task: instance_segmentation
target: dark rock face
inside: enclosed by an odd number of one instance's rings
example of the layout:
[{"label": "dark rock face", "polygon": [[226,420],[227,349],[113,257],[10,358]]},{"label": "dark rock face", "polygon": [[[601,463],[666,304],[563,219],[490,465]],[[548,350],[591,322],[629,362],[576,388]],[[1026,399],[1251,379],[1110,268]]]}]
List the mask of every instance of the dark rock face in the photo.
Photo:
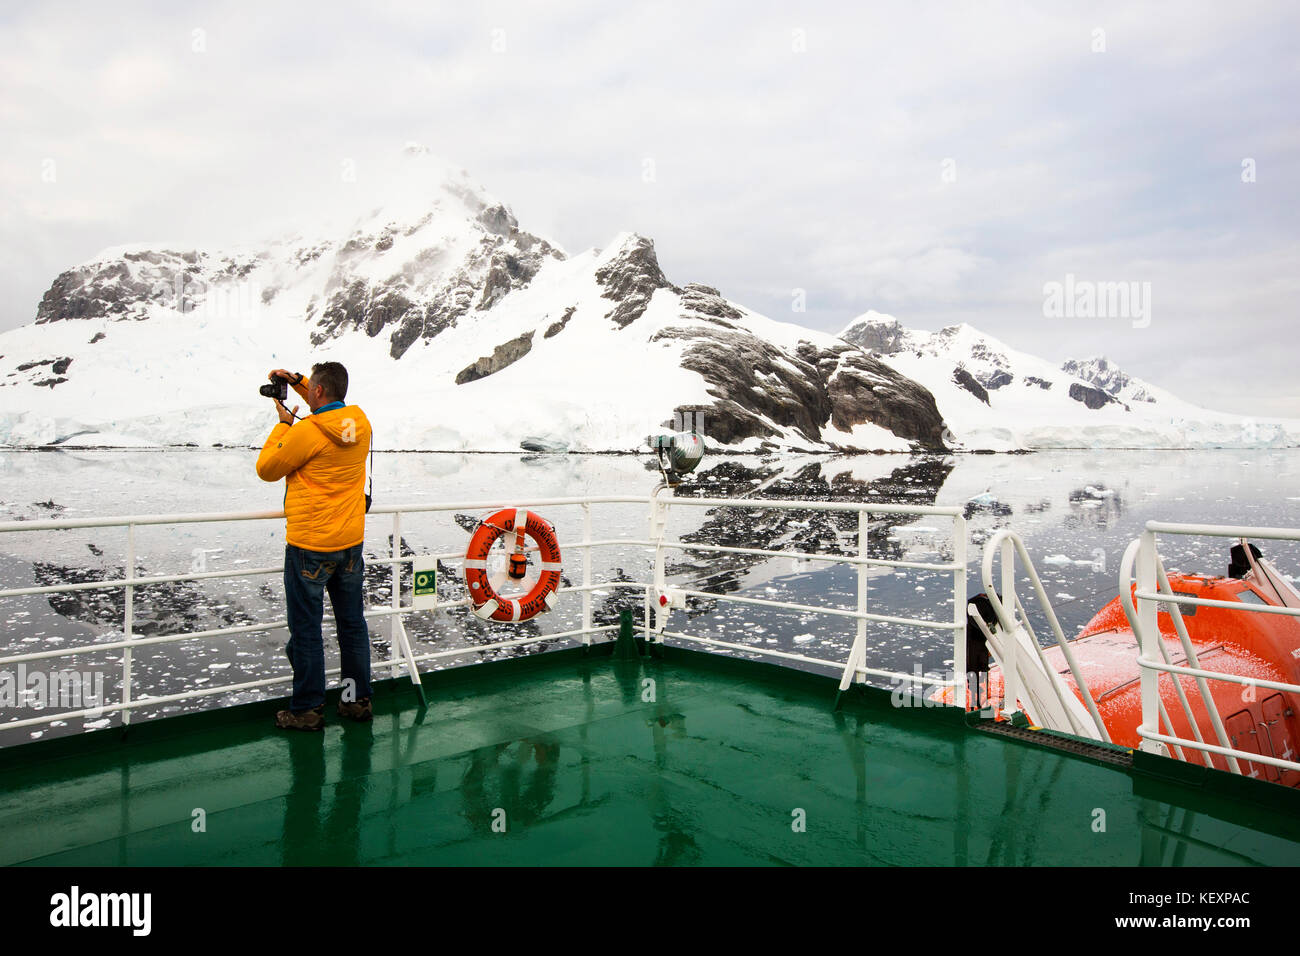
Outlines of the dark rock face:
[{"label": "dark rock face", "polygon": [[984,387],[979,383],[969,371],[962,367],[954,369],[953,381],[968,391],[985,404],[989,404],[988,394]]},{"label": "dark rock face", "polygon": [[990,391],[998,389],[1010,383],[1015,379],[1010,373],[1003,369],[999,369],[987,375],[983,378],[982,383],[986,389]]},{"label": "dark rock face", "polygon": [[489,233],[505,238],[510,238],[512,234],[518,232],[518,224],[516,219],[506,206],[498,204],[482,210],[477,218]]},{"label": "dark rock face", "polygon": [[106,337],[105,333],[101,332],[97,332],[92,338],[89,342],[89,344],[94,344],[100,341]]},{"label": "dark rock face", "polygon": [[[334,289],[325,303],[310,341],[317,346],[349,329],[363,329],[372,337],[388,333],[391,357],[399,358],[419,339],[431,339],[452,326],[472,308],[483,312],[493,307],[512,291],[527,286],[547,259],[563,259],[563,255],[542,239],[519,231],[515,218],[503,205],[482,208],[475,220],[485,228],[479,246],[446,275],[445,251],[438,247],[424,248],[409,261],[394,263],[395,274],[379,283],[358,278],[350,281],[352,255],[366,248],[386,253],[394,243],[372,242],[372,237],[358,235],[343,246],[331,283]],[[409,236],[432,217],[427,216],[404,231]]]},{"label": "dark rock face", "polygon": [[[1061,365],[1062,370],[1105,392],[1118,400],[1119,392],[1136,383],[1132,378],[1103,356],[1083,361],[1069,359]],[[1135,387],[1130,400],[1151,403],[1157,400],[1142,387]]]},{"label": "dark rock face", "polygon": [[1035,376],[1027,376],[1024,381],[1026,385],[1035,385],[1044,390],[1050,390],[1052,387],[1052,383],[1050,382]]},{"label": "dark rock face", "polygon": [[831,423],[837,428],[848,432],[856,424],[870,423],[883,427],[900,437],[914,442],[927,449],[943,450],[944,422],[931,393],[922,386],[859,350],[842,351],[840,364],[826,385],[832,405]]},{"label": "dark rock face", "polygon": [[36,324],[43,324],[53,321],[126,316],[129,305],[135,301],[146,300],[152,296],[154,283],[134,278],[124,264],[118,263],[99,268],[91,266],[66,271],[58,276],[43,296],[38,308]]},{"label": "dark rock face", "polygon": [[101,318],[119,320],[142,320],[148,318],[150,305],[159,306],[181,312],[190,312],[203,303],[213,283],[242,280],[257,266],[257,256],[219,257],[191,251],[162,251],[124,252],[119,259],[87,264],[60,274],[43,296],[37,311],[36,325],[54,321]]},{"label": "dark rock face", "polygon": [[681,302],[686,309],[699,315],[717,318],[739,320],[742,316],[741,312],[727,302],[717,289],[696,283],[689,283],[681,288]]},{"label": "dark rock face", "polygon": [[1069,397],[1084,404],[1090,409],[1099,409],[1110,403],[1119,403],[1116,399],[1101,389],[1085,386],[1079,383],[1074,383],[1070,385]]},{"label": "dark rock face", "polygon": [[571,306],[566,311],[563,317],[559,320],[551,324],[544,333],[544,338],[549,338],[557,334],[565,328],[576,310],[576,306]]},{"label": "dark rock face", "polygon": [[[606,290],[601,296],[617,303],[606,315],[621,330],[644,314],[655,291],[659,289],[671,289],[676,292],[681,291],[665,277],[658,263],[652,240],[636,235],[625,244],[618,256],[595,271],[595,278]],[[716,290],[709,290],[716,296]]]},{"label": "dark rock face", "polygon": [[508,366],[521,358],[531,350],[534,332],[530,331],[496,347],[491,356],[481,358],[457,374],[456,384],[462,384],[486,377]]},{"label": "dark rock face", "polygon": [[681,366],[700,373],[710,385],[708,392],[718,400],[706,413],[706,435],[728,445],[753,437],[768,437],[778,434],[773,425],[793,427],[813,442],[820,442],[820,427],[829,418],[831,407],[816,367],[790,357],[776,346],[750,334],[702,328],[673,326],[664,328],[651,337],[651,342],[669,338],[685,339],[691,343],[682,356]]},{"label": "dark rock face", "polygon": [[821,349],[808,342],[801,342],[795,356],[747,332],[673,326],[662,329],[649,340],[682,339],[691,343],[682,355],[682,366],[700,373],[709,384],[708,392],[718,400],[705,410],[705,436],[729,445],[752,437],[765,438],[779,436],[778,428],[793,428],[813,445],[825,443],[821,430],[829,425],[847,431],[857,424],[874,423],[927,448],[942,448],[943,421],[928,390],[846,343],[842,348]]}]

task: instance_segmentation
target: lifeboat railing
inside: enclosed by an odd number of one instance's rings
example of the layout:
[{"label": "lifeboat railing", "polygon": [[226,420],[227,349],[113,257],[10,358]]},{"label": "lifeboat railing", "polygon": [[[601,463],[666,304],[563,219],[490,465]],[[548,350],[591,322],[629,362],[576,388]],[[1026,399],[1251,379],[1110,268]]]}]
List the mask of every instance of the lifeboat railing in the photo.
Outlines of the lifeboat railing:
[{"label": "lifeboat railing", "polygon": [[[1001,669],[1003,684],[1003,714],[1013,716],[1024,703],[1029,717],[1036,724],[1075,735],[1111,742],[1110,736],[1033,563],[1021,536],[1005,528],[996,532],[985,544],[981,569],[983,588],[999,624],[997,632],[992,631],[972,604],[969,608],[970,621],[980,630]],[[1030,622],[1029,615],[1016,589],[1016,562],[1017,557],[1083,698],[1082,705],[1046,658],[1044,648]],[[1000,581],[995,585],[994,560],[1001,556]]]},{"label": "lifeboat railing", "polygon": [[[1222,756],[1231,772],[1242,775],[1240,761],[1265,764],[1285,770],[1300,771],[1300,762],[1232,747],[1224,722],[1207,682],[1212,680],[1300,695],[1300,685],[1207,670],[1201,666],[1184,621],[1181,607],[1215,607],[1235,611],[1300,617],[1300,609],[1263,604],[1209,599],[1174,592],[1158,550],[1157,534],[1300,541],[1300,529],[1185,524],[1148,521],[1141,536],[1129,544],[1121,562],[1119,574],[1119,598],[1138,643],[1142,721],[1137,730],[1143,751],[1187,759],[1183,749],[1196,751],[1206,766],[1214,766],[1209,755]],[[1160,675],[1169,674],[1194,739],[1176,736],[1159,693]],[[1178,675],[1193,678],[1218,743],[1205,741]],[[1158,612],[1166,607],[1186,658],[1186,665],[1174,665],[1159,631]]]},{"label": "lifeboat railing", "polygon": [[[422,698],[420,664],[568,638],[590,645],[598,639],[612,640],[621,625],[593,623],[592,593],[624,589],[642,592],[642,636],[651,644],[670,637],[718,649],[823,666],[841,672],[841,689],[872,676],[905,683],[914,681],[916,675],[867,666],[867,623],[878,622],[951,632],[954,678],[926,680],[929,684],[952,687],[956,704],[965,708],[966,525],[960,509],[850,502],[680,497],[650,496],[622,495],[408,504],[370,508],[370,526],[380,514],[391,516],[391,554],[366,557],[367,564],[390,566],[390,606],[367,606],[367,621],[388,621],[389,661],[373,663],[376,669],[387,666],[394,678],[406,674]],[[560,541],[561,549],[582,554],[581,584],[563,584],[557,593],[581,595],[581,626],[543,634],[417,653],[403,622],[410,615],[471,605],[469,598],[438,600],[433,609],[402,603],[401,572],[419,557],[457,563],[465,559],[462,551],[402,555],[402,516],[435,512],[488,512],[505,507],[538,508],[578,507],[582,512],[582,538]],[[156,575],[139,575],[135,532],[140,527],[282,520],[284,511],[262,511],[0,521],[0,534],[118,527],[126,531],[124,577],[0,589],[0,600],[26,596],[119,589],[124,591],[121,633],[108,633],[110,640],[0,655],[0,670],[31,662],[121,651],[120,697],[72,710],[51,707],[34,717],[0,721],[0,731],[120,713],[123,726],[129,725],[133,711],[247,691],[256,691],[292,681],[291,674],[156,695],[138,694],[134,655],[151,647],[199,639],[212,639],[286,629],[288,619],[281,617],[244,624],[144,636],[136,632],[135,589],[150,585],[283,574],[283,565]],[[762,599],[698,589],[673,589],[665,581],[665,555],[670,549],[726,553],[848,565],[858,568],[857,604],[853,609]],[[857,514],[857,554],[827,554],[686,542],[665,537],[669,509],[735,507],[751,510],[792,509]],[[664,627],[669,612],[683,596],[841,617],[856,622],[856,632],[846,662],[710,638]],[[953,616],[947,621],[868,612],[867,569],[874,567],[943,571],[952,575]],[[952,519],[952,562],[931,562],[869,557],[870,515],[944,517]],[[653,551],[653,579],[593,581],[593,549],[639,547]],[[593,505],[650,505],[650,536],[595,538],[592,515]],[[338,667],[326,669],[327,678],[339,675]]]}]

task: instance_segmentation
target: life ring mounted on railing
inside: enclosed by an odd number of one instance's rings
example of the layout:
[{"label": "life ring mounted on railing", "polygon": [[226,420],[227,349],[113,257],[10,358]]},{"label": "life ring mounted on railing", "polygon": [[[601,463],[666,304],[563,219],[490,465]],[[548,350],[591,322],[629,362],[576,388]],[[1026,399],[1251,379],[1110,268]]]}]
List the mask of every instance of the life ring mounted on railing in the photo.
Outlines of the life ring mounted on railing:
[{"label": "life ring mounted on railing", "polygon": [[[511,508],[499,511],[482,522],[472,535],[464,560],[464,571],[475,615],[481,619],[505,622],[523,622],[554,606],[560,581],[561,555],[555,530],[547,521],[531,511]],[[525,550],[525,536],[534,540],[540,557],[538,578],[523,597],[509,598],[501,596],[496,589],[507,579],[524,580],[527,574],[528,557]],[[487,570],[487,561],[491,550],[501,535],[514,534],[514,546],[508,558],[508,569],[490,581]]]}]

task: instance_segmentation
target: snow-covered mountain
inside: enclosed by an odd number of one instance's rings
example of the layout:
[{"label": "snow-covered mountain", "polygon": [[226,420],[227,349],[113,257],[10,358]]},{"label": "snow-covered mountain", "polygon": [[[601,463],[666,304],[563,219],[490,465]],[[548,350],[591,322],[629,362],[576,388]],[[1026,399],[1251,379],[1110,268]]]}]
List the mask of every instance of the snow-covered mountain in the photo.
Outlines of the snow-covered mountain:
[{"label": "snow-covered mountain", "polygon": [[1161,391],[1157,388],[1130,376],[1104,357],[1094,357],[1086,360],[1068,360],[1061,365],[1062,370],[1101,389],[1113,397],[1127,403],[1140,402],[1156,402],[1160,400],[1155,396]]},{"label": "snow-covered mountain", "polygon": [[942,448],[943,422],[927,390],[834,336],[766,319],[701,284],[674,285],[662,272],[650,239],[623,233],[606,247],[569,257],[552,242],[522,230],[507,207],[419,149],[408,149],[401,172],[361,213],[327,228],[237,250],[168,245],[117,247],[58,277],[42,300],[35,323],[0,335],[0,442],[11,445],[87,442],[260,445],[275,418],[270,403],[255,392],[275,366],[307,371],[314,361],[341,360],[350,371],[349,399],[365,407],[379,449],[517,450],[527,438],[555,441],[573,450],[643,450],[645,437],[677,421],[700,422],[710,444],[737,450],[782,447],[814,450]]},{"label": "snow-covered mountain", "polygon": [[684,422],[700,425],[710,445],[731,450],[869,450],[1285,443],[1300,433],[1243,427],[1243,419],[1198,410],[1097,360],[1061,369],[961,326],[931,334],[907,330],[890,317],[869,313],[835,336],[763,317],[700,283],[674,284],[659,267],[652,240],[625,232],[605,247],[569,256],[554,242],[522,229],[507,206],[419,147],[408,147],[398,167],[372,179],[383,184],[316,226],[263,243],[228,249],[159,242],[113,248],[55,278],[30,325],[0,335],[0,445],[260,445],[276,419],[270,402],[255,392],[273,367],[308,371],[313,361],[342,360],[352,378],[348,399],[365,407],[379,449],[518,451],[522,445],[579,451],[645,450],[645,436]]},{"label": "snow-covered mountain", "polygon": [[1066,361],[1060,366],[1014,349],[966,324],[951,326],[932,333],[908,329],[892,316],[870,311],[849,323],[839,335],[930,389],[948,426],[950,443],[969,449],[1008,450],[1022,448],[1081,447],[1289,447],[1300,443],[1300,422],[1292,420],[1265,421],[1211,411],[1186,403],[1165,390],[1130,376],[1104,358]]}]

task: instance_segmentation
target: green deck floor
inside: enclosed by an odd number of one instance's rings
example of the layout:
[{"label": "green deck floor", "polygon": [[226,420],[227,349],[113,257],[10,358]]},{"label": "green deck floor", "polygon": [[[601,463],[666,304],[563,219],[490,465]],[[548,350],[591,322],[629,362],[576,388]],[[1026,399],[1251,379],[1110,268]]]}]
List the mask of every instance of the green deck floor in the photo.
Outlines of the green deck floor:
[{"label": "green deck floor", "polygon": [[[973,730],[953,712],[894,708],[883,692],[854,693],[836,711],[833,679],[671,648],[662,660],[619,662],[602,653],[560,652],[426,675],[427,710],[417,709],[410,684],[380,684],[372,725],[343,725],[334,715],[324,734],[286,733],[270,726],[275,704],[258,704],[140,724],[125,743],[116,729],[12,748],[0,753],[0,862],[52,865],[279,865],[283,864],[516,865],[616,864],[809,865],[1300,864],[1295,804],[1269,807]],[[206,832],[194,832],[194,810],[205,811]]]}]

